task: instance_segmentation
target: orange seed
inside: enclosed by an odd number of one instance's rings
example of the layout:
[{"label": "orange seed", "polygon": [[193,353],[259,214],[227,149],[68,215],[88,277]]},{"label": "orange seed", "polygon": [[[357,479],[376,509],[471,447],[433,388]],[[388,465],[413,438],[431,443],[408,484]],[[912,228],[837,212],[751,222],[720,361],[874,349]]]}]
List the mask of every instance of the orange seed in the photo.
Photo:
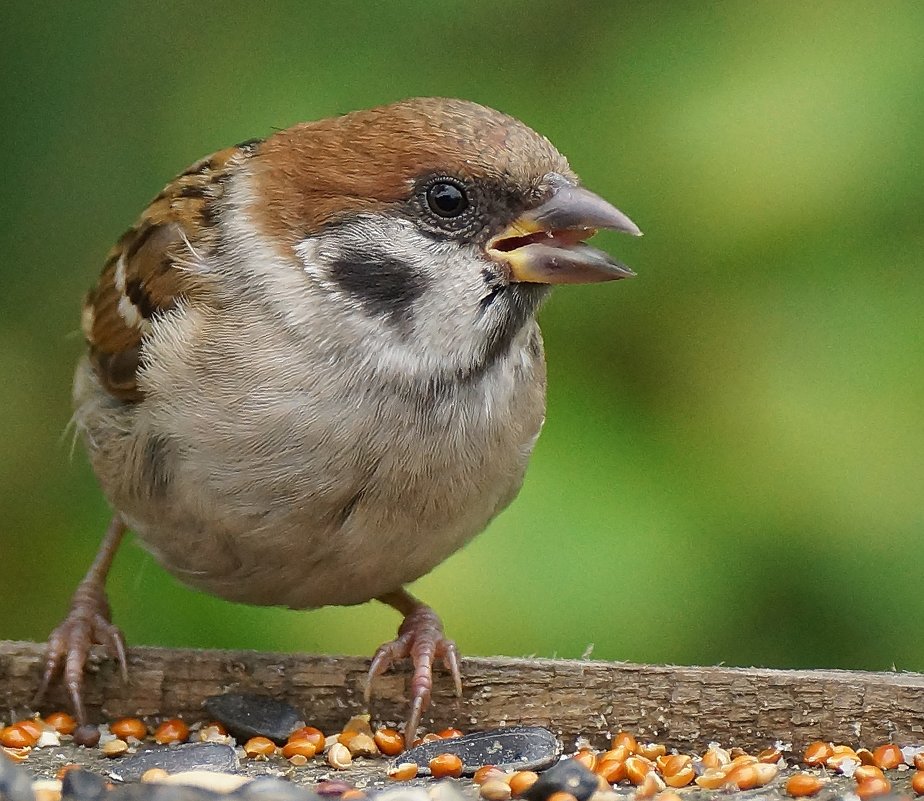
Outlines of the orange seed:
[{"label": "orange seed", "polygon": [[139,740],[143,740],[147,735],[147,726],[140,719],[133,717],[125,717],[117,720],[110,724],[110,731],[119,738],[126,739],[130,737]]},{"label": "orange seed", "polygon": [[462,761],[457,755],[449,753],[439,754],[429,761],[428,765],[432,775],[436,778],[444,778],[448,777],[457,778],[461,776],[463,765]]},{"label": "orange seed", "polygon": [[819,777],[812,774],[804,773],[800,773],[790,777],[785,784],[785,790],[791,797],[804,797],[813,795],[820,791],[825,784]]},{"label": "orange seed", "polygon": [[73,733],[77,726],[76,718],[65,712],[60,711],[52,713],[45,717],[45,722],[60,734],[69,735]]},{"label": "orange seed", "polygon": [[375,733],[373,738],[376,745],[381,752],[388,756],[396,756],[403,752],[404,748],[404,740],[402,735],[396,730],[392,728],[380,728]]},{"label": "orange seed", "polygon": [[892,743],[879,746],[873,753],[874,764],[883,770],[894,769],[904,762],[903,754],[900,747]]},{"label": "orange seed", "polygon": [[913,791],[918,795],[924,795],[924,770],[916,770],[911,779],[911,786]]},{"label": "orange seed", "polygon": [[858,784],[855,790],[856,794],[864,801],[871,798],[889,793],[891,789],[891,784],[887,779],[875,777],[863,781]]},{"label": "orange seed", "polygon": [[257,759],[262,758],[264,759],[275,754],[276,750],[276,746],[271,739],[261,736],[256,736],[248,740],[244,745],[244,751],[248,757]]},{"label": "orange seed", "polygon": [[185,742],[189,735],[189,727],[185,722],[178,718],[173,718],[163,722],[156,728],[153,736],[155,741],[160,744],[169,744]]},{"label": "orange seed", "polygon": [[538,774],[532,771],[516,771],[509,779],[509,785],[513,796],[518,797],[522,795],[535,783],[538,778]]}]

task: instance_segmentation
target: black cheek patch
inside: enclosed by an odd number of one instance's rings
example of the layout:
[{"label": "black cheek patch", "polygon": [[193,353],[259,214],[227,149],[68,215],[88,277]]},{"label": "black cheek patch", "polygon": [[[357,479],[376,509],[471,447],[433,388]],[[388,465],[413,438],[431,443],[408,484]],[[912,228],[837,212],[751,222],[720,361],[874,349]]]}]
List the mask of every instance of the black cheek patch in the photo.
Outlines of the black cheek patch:
[{"label": "black cheek patch", "polygon": [[352,298],[369,316],[382,317],[398,327],[406,327],[411,321],[413,314],[412,305],[427,289],[428,281],[409,264],[380,252],[369,251],[362,253],[344,253],[330,265],[329,274],[339,289]]}]

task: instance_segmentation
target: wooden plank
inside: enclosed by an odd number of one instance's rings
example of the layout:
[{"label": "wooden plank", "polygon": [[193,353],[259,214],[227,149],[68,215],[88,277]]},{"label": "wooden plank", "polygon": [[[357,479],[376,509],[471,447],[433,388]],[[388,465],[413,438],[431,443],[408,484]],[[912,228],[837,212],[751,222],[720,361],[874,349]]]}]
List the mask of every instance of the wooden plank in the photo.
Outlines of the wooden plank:
[{"label": "wooden plank", "polygon": [[[597,743],[622,728],[679,748],[703,748],[710,740],[753,749],[780,740],[798,749],[816,738],[868,747],[891,740],[904,745],[924,743],[924,674],[822,670],[794,671],[716,667],[679,667],[546,659],[464,658],[463,663],[464,699],[455,700],[447,676],[438,674],[428,728],[457,724],[463,731],[515,723],[545,726],[561,734],[569,746],[573,737],[584,734]],[[91,658],[84,694],[89,714],[97,721],[135,713],[151,717],[180,715],[189,720],[204,719],[201,704],[205,697],[228,691],[252,691],[284,699],[301,709],[307,722],[328,730],[338,729],[352,714],[363,711],[363,691],[368,660],[352,657],[138,647],[129,650],[130,682],[123,686],[114,662],[96,651]],[[35,643],[0,641],[0,709],[27,710],[40,676],[44,646]],[[406,672],[391,673],[377,680],[371,710],[376,721],[402,721],[406,712]],[[43,706],[47,710],[67,707],[65,695],[57,686]]]}]

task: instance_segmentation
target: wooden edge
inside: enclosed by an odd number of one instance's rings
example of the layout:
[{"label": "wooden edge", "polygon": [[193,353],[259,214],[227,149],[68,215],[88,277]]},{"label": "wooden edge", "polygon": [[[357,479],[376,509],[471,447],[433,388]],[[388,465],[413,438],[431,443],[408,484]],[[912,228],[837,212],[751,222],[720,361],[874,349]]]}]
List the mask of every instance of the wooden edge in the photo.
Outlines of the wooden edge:
[{"label": "wooden edge", "polygon": [[[680,667],[546,659],[464,658],[463,665],[464,698],[455,699],[449,679],[441,672],[436,677],[432,707],[423,724],[430,728],[455,724],[464,730],[514,724],[547,726],[568,741],[581,734],[599,743],[621,728],[674,747],[702,748],[711,741],[748,748],[764,747],[778,740],[799,749],[816,739],[868,746],[893,741],[903,745],[924,743],[924,675],[915,673],[881,673],[827,670],[795,671],[717,667]],[[288,701],[302,711],[307,722],[327,730],[339,729],[350,715],[364,711],[363,696],[368,660],[352,657],[139,647],[128,650],[130,680],[122,685],[115,662],[98,649],[91,655],[83,695],[91,720],[106,720],[125,715],[203,719],[202,700],[227,691],[257,692]],[[0,640],[0,708],[18,714],[28,711],[41,674],[44,644]],[[392,672],[376,680],[371,711],[377,721],[400,722],[407,715],[406,671]],[[66,694],[56,685],[39,711],[67,708]]]}]

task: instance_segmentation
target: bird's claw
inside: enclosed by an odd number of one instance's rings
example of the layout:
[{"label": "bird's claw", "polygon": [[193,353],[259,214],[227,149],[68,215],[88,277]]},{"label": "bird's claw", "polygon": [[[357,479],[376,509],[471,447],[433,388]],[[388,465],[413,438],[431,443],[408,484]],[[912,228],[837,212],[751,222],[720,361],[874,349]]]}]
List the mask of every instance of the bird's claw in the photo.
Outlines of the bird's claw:
[{"label": "bird's claw", "polygon": [[86,719],[82,698],[82,689],[85,667],[91,646],[96,643],[105,646],[118,661],[123,682],[128,681],[128,669],[125,642],[120,629],[111,622],[108,604],[104,592],[96,586],[81,585],[75,593],[68,617],[50,634],[46,650],[43,674],[38,690],[33,701],[34,706],[40,704],[51,683],[59,674],[63,674],[64,683],[71,700],[74,712],[79,722],[84,723]]},{"label": "bird's claw", "polygon": [[413,741],[423,713],[429,706],[433,684],[433,664],[439,658],[452,677],[456,696],[462,696],[462,686],[459,655],[455,642],[444,635],[442,624],[435,610],[421,603],[407,615],[399,628],[397,638],[378,647],[371,663],[364,695],[367,706],[371,699],[373,679],[386,671],[398,660],[411,657],[413,668],[410,691],[411,697],[411,710],[405,729],[405,741],[408,748]]}]

